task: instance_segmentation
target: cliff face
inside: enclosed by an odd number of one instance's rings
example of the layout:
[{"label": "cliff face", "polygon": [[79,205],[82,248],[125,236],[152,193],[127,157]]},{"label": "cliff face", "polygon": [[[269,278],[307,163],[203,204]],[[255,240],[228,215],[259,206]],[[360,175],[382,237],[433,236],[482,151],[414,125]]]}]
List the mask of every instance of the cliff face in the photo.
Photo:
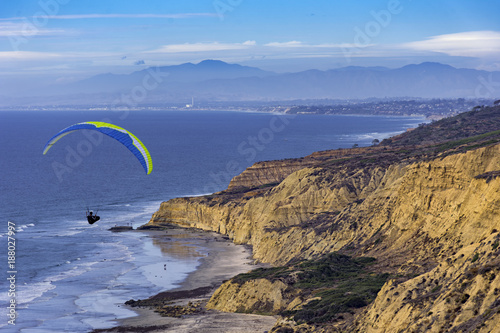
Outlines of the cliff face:
[{"label": "cliff face", "polygon": [[247,282],[242,285],[235,283],[226,283],[218,289],[208,303],[206,308],[227,312],[251,312],[256,311],[262,313],[273,314],[280,310],[285,308],[287,304],[284,294],[288,285],[280,281],[271,282],[266,279],[257,279]]},{"label": "cliff face", "polygon": [[[313,255],[335,251],[348,244],[356,245],[356,253],[373,254],[405,250],[422,251],[422,259],[434,258],[438,255],[445,255],[464,244],[478,241],[494,228],[500,229],[498,222],[498,195],[496,191],[497,180],[476,179],[475,176],[500,169],[499,146],[494,146],[427,162],[392,165],[388,168],[330,171],[317,168],[305,168],[293,173],[277,186],[256,195],[246,193],[229,201],[224,196],[184,198],[178,198],[162,203],[160,209],[152,217],[150,224],[169,223],[215,231],[226,234],[236,242],[254,245],[255,259],[274,264],[283,264],[294,258],[307,258]],[[430,242],[439,243],[440,249],[436,254],[436,248],[429,249]]]},{"label": "cliff face", "polygon": [[440,260],[434,269],[401,283],[391,280],[382,288],[373,304],[359,316],[356,323],[350,327],[350,331],[365,332],[500,332],[500,265],[498,244],[500,239],[498,231],[484,237],[481,242],[474,242],[463,247],[454,254]]},{"label": "cliff face", "polygon": [[326,160],[337,158],[357,156],[371,149],[362,148],[360,149],[343,149],[332,151],[328,151],[316,152],[303,158],[282,160],[278,161],[266,161],[258,162],[253,165],[240,174],[234,177],[229,184],[228,189],[243,188],[255,188],[263,185],[279,183],[292,173],[301,169],[308,167],[313,167]]},{"label": "cliff face", "polygon": [[[283,265],[301,259],[311,259],[330,252],[340,251],[353,256],[369,256],[377,258],[373,271],[391,273],[391,278],[381,289],[373,303],[356,313],[354,319],[335,324],[344,331],[361,332],[466,332],[476,330],[482,332],[500,331],[500,273],[499,268],[500,214],[500,179],[495,171],[500,170],[500,144],[488,146],[458,153],[429,155],[425,158],[411,159],[370,157],[386,152],[380,148],[371,148],[354,152],[323,152],[305,162],[297,162],[286,168],[284,160],[277,173],[278,164],[259,165],[235,179],[231,190],[205,197],[181,198],[164,202],[148,224],[153,225],[168,223],[220,232],[227,235],[237,243],[252,244],[255,259],[275,265]],[[312,300],[287,293],[287,283],[257,279],[242,284],[228,281],[212,297],[209,306],[223,311],[272,312],[303,305]],[[235,191],[242,186],[253,187],[276,181],[280,184],[256,189]],[[463,144],[463,140],[449,145],[455,148]],[[399,156],[399,150],[389,156]]]},{"label": "cliff face", "polygon": [[302,160],[293,160],[262,162],[256,163],[247,169],[239,175],[235,176],[230,182],[227,189],[232,189],[240,187],[252,188],[268,184],[278,183],[284,180],[287,176],[296,171],[308,166],[314,165],[315,161],[300,159]]},{"label": "cliff face", "polygon": [[[293,173],[277,186],[263,193],[255,196],[251,195],[227,202],[224,197],[207,198],[203,197],[173,199],[160,205],[160,210],[153,215],[149,224],[168,223],[214,231],[226,234],[237,243],[253,244],[255,258],[262,261],[277,264],[285,263],[293,258],[315,253],[320,253],[341,247],[334,244],[327,245],[329,249],[307,250],[312,244],[318,242],[319,238],[330,242],[332,233],[318,233],[314,226],[314,219],[323,220],[338,219],[335,214],[348,207],[356,200],[364,198],[379,185],[380,181],[391,176],[399,168],[392,168],[388,176],[384,177],[387,172],[383,170],[361,171],[351,176],[349,181],[341,186],[331,186],[330,180],[323,179],[321,175],[316,175],[317,169],[306,168]],[[339,183],[345,175],[333,175]],[[351,238],[353,233],[348,229],[346,237]],[[307,226],[311,222],[311,227]]]}]

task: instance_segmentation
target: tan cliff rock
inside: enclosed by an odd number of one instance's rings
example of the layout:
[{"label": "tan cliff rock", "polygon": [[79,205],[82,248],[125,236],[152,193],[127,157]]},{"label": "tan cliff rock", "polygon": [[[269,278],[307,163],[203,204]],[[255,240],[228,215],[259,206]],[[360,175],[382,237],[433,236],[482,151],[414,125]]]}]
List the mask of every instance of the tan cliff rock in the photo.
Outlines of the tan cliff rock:
[{"label": "tan cliff rock", "polygon": [[287,304],[285,293],[288,285],[280,281],[271,282],[266,279],[257,279],[246,282],[242,285],[235,283],[226,283],[217,290],[207,304],[207,309],[215,309],[226,312],[251,312],[256,311],[260,313],[274,314],[278,311],[286,308]]},{"label": "tan cliff rock", "polygon": [[464,247],[455,254],[443,260],[433,269],[412,279],[398,284],[394,279],[386,283],[371,306],[357,318],[357,322],[350,328],[351,331],[364,332],[500,332],[500,257],[500,249],[495,246],[500,239],[500,233],[494,232],[482,241]]},{"label": "tan cliff rock", "polygon": [[228,185],[228,189],[243,187],[251,188],[273,183],[278,183],[284,180],[290,174],[305,167],[315,165],[317,161],[310,159],[298,159],[294,160],[272,161],[259,162],[254,164],[243,172],[232,179]]},{"label": "tan cliff rock", "polygon": [[344,149],[316,152],[302,158],[280,160],[278,161],[267,161],[257,162],[232,179],[228,185],[228,189],[232,189],[240,187],[252,188],[272,183],[279,183],[292,173],[301,169],[308,167],[313,167],[326,160],[334,158],[338,158],[362,155],[371,149],[376,148],[360,148],[356,149]]},{"label": "tan cliff rock", "polygon": [[[228,235],[234,242],[252,245],[255,259],[275,265],[283,265],[291,260],[313,258],[321,254],[341,250],[356,256],[360,255],[377,257],[378,269],[404,277],[391,279],[380,291],[376,300],[357,316],[344,330],[355,332],[466,332],[476,329],[481,332],[495,332],[500,321],[500,277],[498,257],[498,244],[500,225],[500,178],[476,177],[486,173],[500,170],[500,144],[416,163],[402,161],[386,165],[374,165],[343,168],[341,164],[330,167],[319,164],[291,172],[279,185],[251,193],[221,193],[206,197],[180,198],[164,202],[148,224],[155,225],[166,223],[215,231]],[[294,300],[293,296],[279,291],[284,289],[262,281],[254,281],[242,286],[228,281],[213,295],[209,306],[224,311],[258,311],[256,304],[266,304],[264,308],[286,307]],[[259,185],[257,176],[252,176],[239,183]],[[271,177],[263,176],[266,182]]]}]

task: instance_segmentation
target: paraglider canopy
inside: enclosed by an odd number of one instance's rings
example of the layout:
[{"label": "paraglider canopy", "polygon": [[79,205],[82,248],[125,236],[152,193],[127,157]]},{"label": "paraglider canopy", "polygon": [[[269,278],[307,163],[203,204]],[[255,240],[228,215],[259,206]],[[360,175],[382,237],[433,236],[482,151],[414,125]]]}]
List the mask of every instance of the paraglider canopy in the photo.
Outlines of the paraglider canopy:
[{"label": "paraglider canopy", "polygon": [[66,135],[78,130],[94,130],[110,136],[120,142],[130,150],[140,162],[147,174],[150,174],[153,168],[151,157],[149,152],[143,143],[133,134],[125,129],[115,125],[103,122],[98,122],[91,121],[74,124],[62,130],[51,138],[46,144],[43,151],[44,156],[50,148],[60,139]]}]

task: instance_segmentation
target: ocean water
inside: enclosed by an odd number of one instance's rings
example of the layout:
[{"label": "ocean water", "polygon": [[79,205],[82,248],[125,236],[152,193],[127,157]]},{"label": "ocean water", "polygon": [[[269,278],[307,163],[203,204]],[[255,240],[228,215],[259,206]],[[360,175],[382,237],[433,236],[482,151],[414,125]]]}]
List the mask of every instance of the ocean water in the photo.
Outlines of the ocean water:
[{"label": "ocean water", "polygon": [[[226,188],[230,179],[257,161],[300,157],[321,150],[370,145],[373,139],[381,140],[424,122],[423,118],[401,117],[302,115],[292,116],[246,112],[158,111],[117,112],[91,111],[81,112],[69,111],[0,111],[0,214],[0,262],[0,330],[7,332],[87,332],[94,328],[112,327],[114,319],[134,316],[133,312],[121,306],[126,300],[148,297],[155,293],[176,287],[197,265],[206,252],[202,244],[173,240],[182,251],[174,253],[163,253],[147,233],[113,233],[107,230],[114,225],[131,225],[135,227],[147,223],[162,201],[175,197],[211,193]],[[153,172],[148,176],[132,154],[118,142],[108,137],[86,136],[79,132],[65,136],[44,156],[42,150],[47,140],[60,130],[72,124],[84,121],[107,121],[127,129],[133,133],[149,148],[153,161]],[[9,268],[8,223],[15,228],[15,264]],[[85,212],[87,208],[97,210],[102,219],[92,226],[86,222]],[[15,326],[8,323],[11,300],[16,302]],[[6,279],[15,276],[15,284]],[[168,267],[168,273],[162,270],[165,263]]]}]

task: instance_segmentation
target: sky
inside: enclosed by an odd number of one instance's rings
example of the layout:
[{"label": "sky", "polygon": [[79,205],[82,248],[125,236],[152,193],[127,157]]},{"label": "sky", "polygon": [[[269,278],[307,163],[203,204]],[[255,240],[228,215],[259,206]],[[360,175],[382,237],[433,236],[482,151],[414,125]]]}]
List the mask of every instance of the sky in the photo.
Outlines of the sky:
[{"label": "sky", "polygon": [[0,78],[14,82],[70,82],[101,73],[127,73],[153,66],[175,65],[187,62],[196,63],[205,59],[217,59],[278,72],[293,72],[310,69],[324,70],[349,66],[383,66],[392,68],[428,61],[435,61],[461,68],[500,70],[500,0],[355,0],[156,0],[84,0],[2,0],[0,7]]}]

